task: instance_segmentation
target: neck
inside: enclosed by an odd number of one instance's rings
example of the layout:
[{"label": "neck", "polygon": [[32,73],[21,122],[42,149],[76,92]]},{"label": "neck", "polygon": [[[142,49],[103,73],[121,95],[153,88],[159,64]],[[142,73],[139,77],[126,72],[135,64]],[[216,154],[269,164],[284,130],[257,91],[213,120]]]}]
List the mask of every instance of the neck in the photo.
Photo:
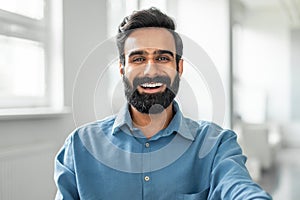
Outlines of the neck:
[{"label": "neck", "polygon": [[163,112],[156,114],[148,114],[142,113],[137,110],[132,106],[130,106],[131,115],[133,123],[134,126],[140,129],[145,136],[145,137],[149,139],[150,138],[161,130],[167,127],[169,124],[173,116],[173,108],[171,103]]}]

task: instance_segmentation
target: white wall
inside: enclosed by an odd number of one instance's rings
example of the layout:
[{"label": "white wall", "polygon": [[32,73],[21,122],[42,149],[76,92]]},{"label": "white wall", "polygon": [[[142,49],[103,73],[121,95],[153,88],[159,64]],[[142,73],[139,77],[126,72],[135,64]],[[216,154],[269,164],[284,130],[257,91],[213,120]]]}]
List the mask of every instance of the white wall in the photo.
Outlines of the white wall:
[{"label": "white wall", "polygon": [[291,43],[290,41],[291,47],[291,117],[292,121],[300,121],[300,103],[299,105],[300,99],[300,78],[299,80],[300,74],[300,28],[296,29],[291,30]]},{"label": "white wall", "polygon": [[[254,91],[259,96],[266,96],[266,120],[275,122],[282,123],[290,121],[290,104],[291,106],[290,92],[290,33],[288,20],[285,14],[279,9],[253,10],[246,12],[245,18],[241,25],[242,29],[238,45],[237,63],[235,67],[235,72],[239,86],[250,91]],[[248,112],[252,112],[250,109],[259,106],[254,102],[258,102],[253,95],[248,97],[248,102],[244,102],[244,108],[250,108],[245,110],[241,110],[241,114]],[[263,92],[263,95],[258,94]],[[241,93],[243,89],[240,90]]]},{"label": "white wall", "polygon": [[295,28],[291,30],[290,46],[291,44],[291,54],[290,77],[291,75],[290,82],[290,118],[290,122],[288,123],[284,123],[282,126],[282,130],[283,134],[284,144],[289,147],[295,148],[299,148],[300,146],[300,104],[299,106],[300,98],[300,78],[299,80],[300,74],[300,30],[299,28]]},{"label": "white wall", "polygon": [[[56,190],[53,179],[53,164],[54,156],[61,146],[66,137],[75,127],[71,113],[66,115],[42,118],[38,117],[33,119],[4,120],[0,122],[0,157],[1,161],[0,174],[0,199],[11,200],[19,199],[26,200],[42,199],[46,200],[54,199],[54,195]],[[71,107],[72,103],[72,89],[75,76],[80,65],[91,49],[106,37],[106,6],[105,1],[91,0],[87,1],[75,0],[63,0],[64,12],[64,77],[65,105]],[[44,149],[44,154],[39,154],[38,149]],[[20,159],[24,159],[23,165]],[[13,155],[11,159],[8,155]],[[28,163],[29,159],[33,163]]]},{"label": "white wall", "polygon": [[72,120],[70,115],[64,115],[60,117],[51,118],[10,120],[1,121],[0,124],[0,181],[0,199],[10,200],[19,199],[29,200],[36,199],[52,199],[55,191],[55,186],[53,180],[53,164],[54,156],[61,144],[61,137],[72,130]]},{"label": "white wall", "polygon": [[[107,33],[107,16],[106,1],[91,0],[87,2],[85,2],[78,0],[73,1],[69,0],[65,0],[64,3],[64,41],[65,49],[64,47],[65,69],[65,98],[67,105],[71,106],[72,102],[72,98],[73,86],[76,76],[82,64],[92,50],[100,43],[106,39]],[[87,122],[93,120],[93,116],[88,112],[85,112],[85,108],[78,108],[80,113],[84,116],[81,117]],[[81,100],[84,102],[90,102],[83,95]],[[91,80],[86,79],[86,85]],[[102,68],[101,63],[96,63]]]},{"label": "white wall", "polygon": [[[222,81],[225,91],[226,98],[225,107],[226,110],[224,124],[219,124],[228,128],[230,123],[230,118],[229,114],[230,110],[229,81],[229,58],[230,54],[229,49],[229,2],[226,0],[201,0],[197,1],[193,0],[188,0],[182,1],[178,0],[175,4],[173,0],[168,3],[172,13],[176,19],[178,32],[185,35],[201,46],[215,64]],[[207,89],[210,88],[210,85],[206,85],[198,81],[192,83],[191,86],[201,91],[201,95],[196,95],[197,103],[201,104],[200,109],[200,118],[207,120],[212,120],[213,113],[218,111],[212,110],[212,106],[211,97]],[[189,72],[189,66],[185,66],[185,70]],[[192,105],[187,102],[183,102],[183,104]],[[184,46],[184,49],[190,47]],[[187,76],[188,80],[191,77]],[[186,88],[182,88],[183,91]]]}]

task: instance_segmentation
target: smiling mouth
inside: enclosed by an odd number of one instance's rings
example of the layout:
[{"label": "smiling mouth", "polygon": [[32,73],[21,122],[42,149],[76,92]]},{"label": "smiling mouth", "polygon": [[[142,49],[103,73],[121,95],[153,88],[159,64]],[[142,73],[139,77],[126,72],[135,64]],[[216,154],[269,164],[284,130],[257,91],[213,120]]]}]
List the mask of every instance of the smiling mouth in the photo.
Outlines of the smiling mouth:
[{"label": "smiling mouth", "polygon": [[140,84],[140,86],[144,91],[144,92],[148,93],[152,93],[161,92],[161,88],[165,85],[162,83],[156,82],[152,82],[150,83],[146,83]]},{"label": "smiling mouth", "polygon": [[163,84],[164,83],[144,83],[140,85],[142,88],[147,89],[153,89],[161,87]]}]

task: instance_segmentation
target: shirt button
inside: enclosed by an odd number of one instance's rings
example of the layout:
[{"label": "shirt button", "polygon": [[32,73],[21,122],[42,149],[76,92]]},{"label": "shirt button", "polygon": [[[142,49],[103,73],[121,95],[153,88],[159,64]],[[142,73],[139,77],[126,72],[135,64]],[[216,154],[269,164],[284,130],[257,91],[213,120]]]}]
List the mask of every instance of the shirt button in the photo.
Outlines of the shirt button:
[{"label": "shirt button", "polygon": [[149,176],[145,176],[144,179],[147,183],[150,179],[150,177]]},{"label": "shirt button", "polygon": [[145,147],[148,148],[150,147],[150,145],[147,141],[147,143],[145,143]]}]

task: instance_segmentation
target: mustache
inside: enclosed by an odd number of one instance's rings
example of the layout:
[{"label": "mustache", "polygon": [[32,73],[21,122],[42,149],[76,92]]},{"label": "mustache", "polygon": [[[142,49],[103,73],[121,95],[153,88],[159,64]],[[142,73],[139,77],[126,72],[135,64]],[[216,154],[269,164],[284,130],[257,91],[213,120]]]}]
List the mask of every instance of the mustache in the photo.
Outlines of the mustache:
[{"label": "mustache", "polygon": [[171,79],[167,76],[157,76],[155,77],[138,77],[134,78],[133,83],[133,88],[137,88],[137,86],[138,86],[145,83],[149,83],[153,82],[166,84],[169,88],[171,84]]}]

